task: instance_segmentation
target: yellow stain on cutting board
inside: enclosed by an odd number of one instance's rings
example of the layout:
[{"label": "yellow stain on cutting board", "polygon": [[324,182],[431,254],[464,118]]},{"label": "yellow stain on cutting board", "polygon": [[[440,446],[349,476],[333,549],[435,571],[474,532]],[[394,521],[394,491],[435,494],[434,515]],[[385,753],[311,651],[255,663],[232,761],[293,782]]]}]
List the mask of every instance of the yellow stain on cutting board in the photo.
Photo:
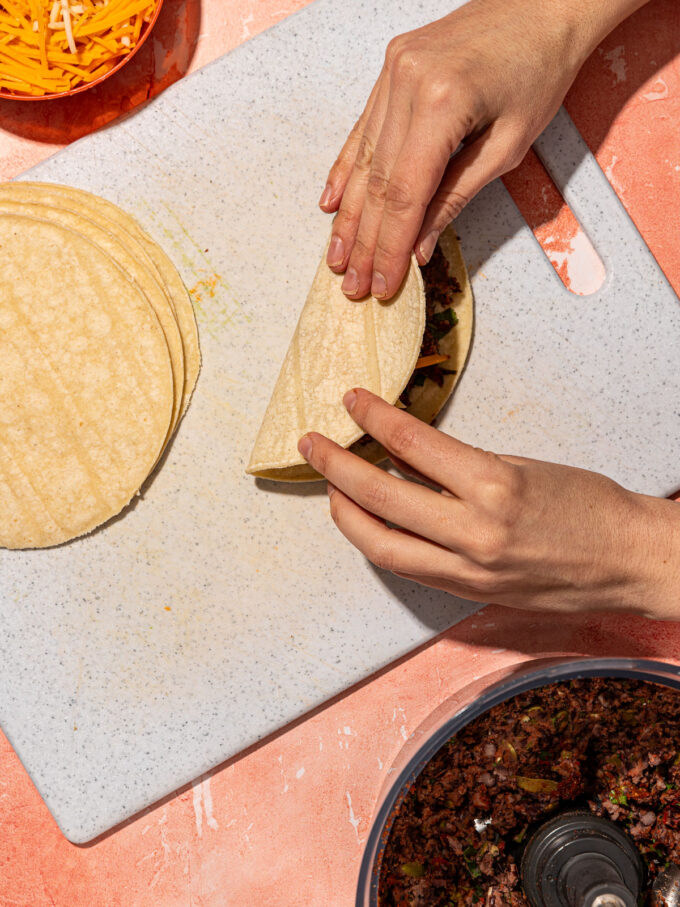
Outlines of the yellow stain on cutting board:
[{"label": "yellow stain on cutting board", "polygon": [[199,322],[215,338],[221,329],[234,323],[237,318],[248,322],[252,321],[252,314],[242,306],[230,284],[214,267],[208,255],[209,250],[197,241],[185,226],[177,212],[167,204],[163,204],[164,209],[174,221],[192,249],[194,254],[187,253],[187,245],[179,241],[175,231],[166,224],[162,226],[162,231],[179,255],[185,268],[199,277],[198,281],[189,289]]},{"label": "yellow stain on cutting board", "polygon": [[216,273],[212,273],[201,277],[192,287],[188,289],[197,314],[202,322],[207,320],[205,305],[205,300],[211,300],[216,298],[216,289],[221,281],[220,275]]}]

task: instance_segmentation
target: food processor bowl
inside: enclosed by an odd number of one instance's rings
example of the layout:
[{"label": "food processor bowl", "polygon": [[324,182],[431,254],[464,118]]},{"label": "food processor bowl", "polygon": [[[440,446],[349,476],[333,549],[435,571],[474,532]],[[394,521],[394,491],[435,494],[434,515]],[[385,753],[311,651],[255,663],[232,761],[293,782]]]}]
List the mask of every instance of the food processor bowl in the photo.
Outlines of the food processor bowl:
[{"label": "food processor bowl", "polygon": [[440,704],[409,738],[390,768],[380,793],[361,862],[355,903],[357,907],[378,907],[378,885],[382,858],[397,809],[426,764],[451,737],[493,707],[529,690],[564,681],[580,678],[597,677],[634,679],[664,685],[680,692],[680,666],[646,659],[574,657],[564,656],[539,659],[508,667],[478,679],[460,690]]}]

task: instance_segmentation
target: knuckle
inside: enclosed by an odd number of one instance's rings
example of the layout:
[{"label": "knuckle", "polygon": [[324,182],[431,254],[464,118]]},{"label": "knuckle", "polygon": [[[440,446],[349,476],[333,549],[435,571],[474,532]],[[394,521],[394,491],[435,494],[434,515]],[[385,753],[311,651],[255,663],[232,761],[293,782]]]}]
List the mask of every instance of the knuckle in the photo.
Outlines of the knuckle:
[{"label": "knuckle", "polygon": [[394,572],[397,566],[397,560],[395,551],[388,535],[372,542],[365,553],[371,562],[381,569],[390,572]]},{"label": "knuckle", "polygon": [[501,460],[494,454],[486,453],[494,474],[481,484],[480,490],[483,504],[488,511],[494,514],[494,517],[505,525],[511,525],[515,517],[524,489],[523,473],[516,467]]},{"label": "knuckle", "polygon": [[407,183],[400,179],[391,179],[387,187],[385,198],[385,207],[392,213],[400,214],[411,210],[414,205],[414,194],[412,189]]},{"label": "knuckle", "polygon": [[369,245],[359,231],[356,235],[352,249],[351,262],[354,266],[361,266],[368,262],[372,261],[374,252],[373,247]]},{"label": "knuckle", "polygon": [[514,169],[519,166],[525,156],[528,147],[518,146],[510,149],[507,154],[503,169],[506,171]]},{"label": "knuckle", "polygon": [[396,424],[387,429],[385,441],[389,450],[401,459],[405,459],[417,446],[416,430],[409,424],[403,424],[400,419],[400,424]]},{"label": "knuckle", "polygon": [[366,186],[366,192],[376,202],[383,204],[386,198],[389,184],[389,179],[384,173],[374,168],[369,175]]},{"label": "knuckle", "polygon": [[349,235],[353,234],[356,230],[359,222],[359,213],[347,204],[343,204],[339,211],[336,215],[333,222],[333,233],[337,233],[341,235],[345,238]]},{"label": "knuckle", "polygon": [[379,238],[376,244],[374,260],[377,267],[383,271],[387,269],[391,271],[393,269],[401,272],[401,278],[405,272],[408,266],[408,261],[409,251],[405,252],[401,251],[395,246],[390,245],[384,238]]},{"label": "knuckle", "polygon": [[336,159],[329,171],[329,181],[337,180],[338,177],[344,177],[349,171],[351,167],[351,162],[346,153],[341,153]]},{"label": "knuckle", "polygon": [[418,67],[420,62],[420,55],[416,48],[406,41],[402,41],[393,56],[391,64],[392,69],[399,78],[409,78],[414,74]]},{"label": "knuckle", "polygon": [[[505,527],[494,524],[493,526],[488,526],[478,532],[476,536],[470,543],[470,552],[476,564],[488,571],[492,571],[499,568],[504,561],[506,552],[508,547],[509,533]],[[479,576],[488,576],[485,572]]]},{"label": "knuckle", "polygon": [[498,587],[497,579],[494,574],[484,567],[476,567],[469,570],[463,580],[466,587],[475,593],[482,596],[491,596],[497,591]]},{"label": "knuckle", "polygon": [[442,219],[449,223],[455,219],[467,205],[470,201],[470,197],[455,190],[449,190],[444,193],[435,196],[435,201],[441,212]]},{"label": "knuckle", "polygon": [[388,483],[383,478],[372,478],[367,482],[362,490],[361,496],[362,504],[367,509],[375,513],[380,513],[390,501],[391,496]]},{"label": "knuckle", "polygon": [[500,143],[499,156],[499,170],[506,171],[519,165],[523,159],[531,145],[533,132],[528,130],[525,123],[511,123],[499,134]]},{"label": "knuckle", "polygon": [[385,54],[385,61],[388,67],[392,66],[404,43],[404,35],[397,35],[388,42]]},{"label": "knuckle", "polygon": [[354,163],[355,169],[361,172],[367,171],[370,167],[373,159],[374,149],[373,144],[366,134],[363,134],[359,142],[356,158]]},{"label": "knuckle", "polygon": [[365,113],[363,113],[355,122],[350,131],[348,138],[348,144],[353,142],[354,143],[358,142],[363,132],[363,128],[365,120]]},{"label": "knuckle", "polygon": [[451,103],[452,85],[448,78],[436,77],[427,81],[420,89],[424,103],[431,107],[437,108],[443,106],[449,107]]},{"label": "knuckle", "polygon": [[500,176],[509,171],[517,167],[522,161],[525,155],[528,145],[526,148],[519,146],[514,142],[506,142],[504,147],[498,150],[495,156],[490,174],[490,178]]},{"label": "knuckle", "polygon": [[355,156],[356,151],[363,133],[364,123],[363,114],[355,123],[352,128],[344,145],[335,160],[331,168],[331,173],[345,173],[351,169]]}]

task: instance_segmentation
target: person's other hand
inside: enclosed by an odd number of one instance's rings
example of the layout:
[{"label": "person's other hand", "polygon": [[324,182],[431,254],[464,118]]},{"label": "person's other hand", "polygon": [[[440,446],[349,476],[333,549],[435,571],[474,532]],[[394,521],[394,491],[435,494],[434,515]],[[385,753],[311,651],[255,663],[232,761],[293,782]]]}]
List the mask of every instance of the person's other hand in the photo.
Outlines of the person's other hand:
[{"label": "person's other hand", "polygon": [[[346,272],[342,287],[347,296],[358,299],[371,292],[379,298],[390,298],[401,284],[413,249],[421,265],[429,260],[440,232],[485,184],[518,164],[533,141],[552,118],[585,58],[609,30],[644,0],[474,0],[440,20],[392,39],[387,49],[384,65],[365,107],[330,172],[319,205],[327,212],[338,211],[326,260],[336,273]],[[451,157],[462,142],[463,150]]]},{"label": "person's other hand", "polygon": [[412,417],[365,390],[358,389],[345,395],[345,403],[354,420],[385,447],[400,470],[423,480],[428,486],[389,474],[314,432],[301,438],[299,450],[312,467],[329,479],[331,516],[343,534],[376,565],[408,579],[470,599],[527,608],[556,610],[627,610],[670,619],[680,619],[680,508],[677,503],[629,492],[606,477],[580,469],[529,459],[499,455],[469,446]]}]

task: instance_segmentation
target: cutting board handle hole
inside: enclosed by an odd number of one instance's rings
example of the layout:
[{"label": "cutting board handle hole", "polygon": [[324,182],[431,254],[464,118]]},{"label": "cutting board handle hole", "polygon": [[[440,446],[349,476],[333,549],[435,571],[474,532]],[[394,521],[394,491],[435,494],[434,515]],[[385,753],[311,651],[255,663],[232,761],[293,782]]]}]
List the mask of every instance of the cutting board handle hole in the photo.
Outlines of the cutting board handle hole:
[{"label": "cutting board handle hole", "polygon": [[578,296],[588,296],[597,292],[606,280],[606,268],[586,232],[575,216],[532,148],[518,167],[504,176],[503,181],[553,267],[567,289]]}]

